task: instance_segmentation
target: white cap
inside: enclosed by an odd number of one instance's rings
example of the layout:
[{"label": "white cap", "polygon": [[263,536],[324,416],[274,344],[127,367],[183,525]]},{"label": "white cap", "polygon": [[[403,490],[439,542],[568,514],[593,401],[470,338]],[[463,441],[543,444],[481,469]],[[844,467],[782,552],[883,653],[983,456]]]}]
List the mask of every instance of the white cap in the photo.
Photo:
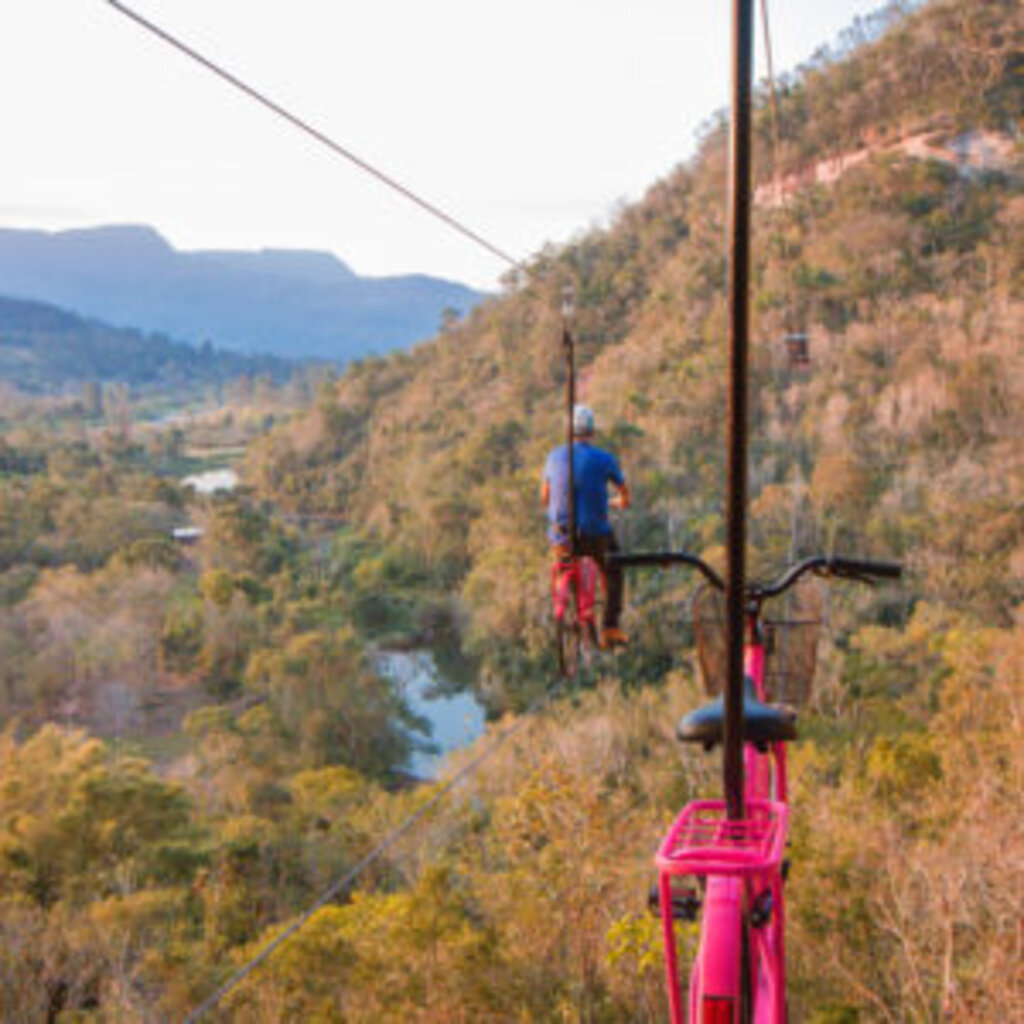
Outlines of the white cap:
[{"label": "white cap", "polygon": [[595,417],[593,412],[589,407],[582,405],[575,405],[573,413],[573,428],[574,434],[581,436],[586,436],[594,433],[595,429]]}]

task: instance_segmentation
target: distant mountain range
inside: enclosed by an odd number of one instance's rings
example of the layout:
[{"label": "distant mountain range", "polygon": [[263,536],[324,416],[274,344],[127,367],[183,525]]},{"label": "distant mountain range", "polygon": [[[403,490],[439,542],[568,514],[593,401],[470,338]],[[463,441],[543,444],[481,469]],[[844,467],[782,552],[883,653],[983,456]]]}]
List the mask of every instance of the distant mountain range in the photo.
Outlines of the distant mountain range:
[{"label": "distant mountain range", "polygon": [[146,334],[134,329],[116,328],[95,319],[86,319],[48,304],[0,296],[0,381],[11,382],[27,392],[56,393],[88,381],[102,383],[119,382],[138,387],[192,387],[222,383],[243,374],[268,376],[279,381],[294,371],[296,364],[271,355],[247,355],[215,348],[210,345],[195,346],[171,340],[161,334]]},{"label": "distant mountain range", "polygon": [[459,283],[421,275],[374,278],[360,277],[330,252],[292,250],[180,252],[150,227],[114,226],[54,233],[0,228],[0,293],[50,303],[115,324],[156,331],[198,344],[210,339],[216,346],[249,353],[265,353],[294,358],[311,357],[343,362],[371,353],[383,353],[435,335],[446,307],[464,314],[485,296]]}]

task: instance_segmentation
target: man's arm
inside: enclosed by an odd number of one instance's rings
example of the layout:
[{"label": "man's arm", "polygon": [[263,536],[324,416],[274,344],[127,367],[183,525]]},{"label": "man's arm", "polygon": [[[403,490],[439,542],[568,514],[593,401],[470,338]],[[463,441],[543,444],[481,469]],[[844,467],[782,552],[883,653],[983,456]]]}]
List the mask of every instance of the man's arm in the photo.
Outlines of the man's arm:
[{"label": "man's arm", "polygon": [[631,494],[623,473],[617,459],[613,455],[609,455],[608,481],[617,490],[611,501],[612,507],[623,509],[629,508],[631,501]]},{"label": "man's arm", "polygon": [[553,462],[554,452],[550,452],[546,459],[542,476],[540,495],[542,503],[546,508],[549,504],[551,495],[551,479],[554,471]]}]

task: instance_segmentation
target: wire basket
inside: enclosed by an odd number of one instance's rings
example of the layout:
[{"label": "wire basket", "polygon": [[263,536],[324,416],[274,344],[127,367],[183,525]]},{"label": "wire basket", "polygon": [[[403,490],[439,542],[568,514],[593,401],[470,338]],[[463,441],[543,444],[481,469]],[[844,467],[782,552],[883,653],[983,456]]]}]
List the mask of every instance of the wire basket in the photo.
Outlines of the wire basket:
[{"label": "wire basket", "polygon": [[816,581],[805,577],[785,594],[768,606],[768,613],[764,619],[767,649],[766,662],[766,693],[769,700],[794,706],[806,705],[812,695],[816,668],[818,643],[824,617],[825,603],[823,587]]},{"label": "wire basket", "polygon": [[[812,695],[817,653],[817,643],[823,619],[824,607],[823,591],[816,581],[805,577],[778,599],[767,605],[762,617],[766,646],[765,685],[767,700],[794,706],[805,705]],[[699,664],[706,692],[712,697],[723,693],[726,676],[727,638],[725,595],[718,590],[705,585],[698,590],[693,603],[693,617]]]}]

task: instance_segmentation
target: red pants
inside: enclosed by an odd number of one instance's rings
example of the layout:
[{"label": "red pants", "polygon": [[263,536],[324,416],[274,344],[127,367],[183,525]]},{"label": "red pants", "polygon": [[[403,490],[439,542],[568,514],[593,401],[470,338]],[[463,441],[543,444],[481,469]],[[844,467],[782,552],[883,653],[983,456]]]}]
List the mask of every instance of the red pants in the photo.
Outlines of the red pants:
[{"label": "red pants", "polygon": [[[580,536],[577,540],[577,555],[593,557],[601,573],[605,596],[605,601],[602,625],[604,629],[618,629],[621,616],[624,597],[624,576],[621,568],[607,565],[606,555],[619,552],[620,548],[613,532],[599,536]],[[564,542],[553,545],[553,553],[556,559],[568,557],[570,548]]]}]

